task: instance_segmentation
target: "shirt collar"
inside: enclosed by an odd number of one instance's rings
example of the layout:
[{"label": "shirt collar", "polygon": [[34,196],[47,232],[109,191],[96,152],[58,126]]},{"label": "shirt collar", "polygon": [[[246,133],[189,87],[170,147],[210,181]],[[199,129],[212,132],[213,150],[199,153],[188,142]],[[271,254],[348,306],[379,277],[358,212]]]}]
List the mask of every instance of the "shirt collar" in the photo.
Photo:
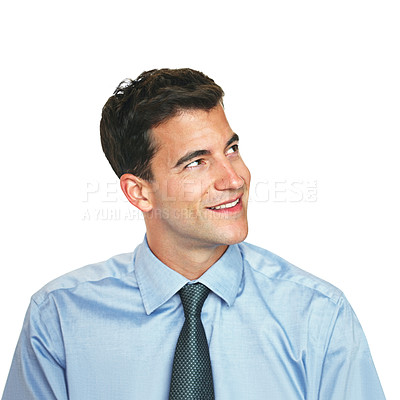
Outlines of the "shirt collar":
[{"label": "shirt collar", "polygon": [[223,256],[203,274],[200,278],[195,281],[191,281],[162,263],[152,252],[148,246],[146,236],[143,243],[138,246],[135,253],[135,272],[145,310],[148,315],[167,301],[183,287],[187,282],[201,282],[213,292],[220,297],[230,306],[234,303],[242,279],[243,269],[243,260],[238,245],[229,246]]}]

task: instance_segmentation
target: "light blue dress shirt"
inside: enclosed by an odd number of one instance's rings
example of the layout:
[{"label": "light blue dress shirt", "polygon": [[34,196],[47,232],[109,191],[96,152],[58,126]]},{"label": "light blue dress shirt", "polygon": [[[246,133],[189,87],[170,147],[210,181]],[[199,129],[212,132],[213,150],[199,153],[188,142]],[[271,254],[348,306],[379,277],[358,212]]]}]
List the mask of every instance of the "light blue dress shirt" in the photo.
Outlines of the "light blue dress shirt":
[{"label": "light blue dress shirt", "polygon": [[[228,247],[220,260],[197,280],[212,290],[203,305],[202,319],[210,349],[216,400],[380,400],[384,397],[362,329],[353,311],[341,292],[331,285],[297,268],[268,251],[245,243]],[[184,315],[178,291],[188,280],[159,261],[152,253],[145,240],[134,252],[113,257],[107,261],[85,267],[61,277],[50,283],[32,297],[2,400],[134,400],[167,400],[175,346],[184,320]]]}]

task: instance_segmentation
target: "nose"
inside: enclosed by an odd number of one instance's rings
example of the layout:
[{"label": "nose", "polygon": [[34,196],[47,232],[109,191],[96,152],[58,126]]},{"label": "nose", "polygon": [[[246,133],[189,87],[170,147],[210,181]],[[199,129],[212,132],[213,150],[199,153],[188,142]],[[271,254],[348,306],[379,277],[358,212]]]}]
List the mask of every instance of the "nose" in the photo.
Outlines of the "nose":
[{"label": "nose", "polygon": [[215,188],[218,190],[238,190],[244,186],[244,180],[237,172],[232,164],[227,160],[223,160],[225,161],[220,163],[216,165],[217,173],[216,171],[217,177],[215,181]]}]

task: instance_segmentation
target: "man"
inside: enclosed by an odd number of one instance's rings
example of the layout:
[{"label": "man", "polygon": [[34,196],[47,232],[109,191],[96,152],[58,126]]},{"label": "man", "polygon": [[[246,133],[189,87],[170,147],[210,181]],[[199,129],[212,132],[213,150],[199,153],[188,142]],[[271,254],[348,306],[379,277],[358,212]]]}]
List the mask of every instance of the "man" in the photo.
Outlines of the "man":
[{"label": "man", "polygon": [[3,399],[111,400],[145,399],[298,400],[380,400],[384,397],[363,332],[349,304],[339,290],[265,250],[242,242],[247,237],[247,209],[249,194],[250,174],[239,153],[239,137],[228,124],[222,103],[223,91],[214,81],[201,73],[190,69],[144,71],[137,80],[123,82],[104,106],[101,124],[102,146],[111,166],[120,178],[122,190],[129,201],[143,212],[146,228],[146,237],[133,253],[116,256],[104,262],[82,268],[53,281],[33,296],[16,351]]}]

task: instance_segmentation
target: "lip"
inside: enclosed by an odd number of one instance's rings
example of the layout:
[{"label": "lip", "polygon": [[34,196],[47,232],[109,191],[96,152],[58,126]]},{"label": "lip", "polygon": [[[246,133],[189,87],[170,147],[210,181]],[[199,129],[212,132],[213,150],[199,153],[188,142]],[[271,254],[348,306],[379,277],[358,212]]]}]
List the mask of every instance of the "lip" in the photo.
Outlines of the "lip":
[{"label": "lip", "polygon": [[[218,204],[208,207],[206,208],[209,210],[215,212],[233,212],[238,211],[242,209],[242,201],[241,201],[243,194],[241,194],[241,195],[234,198]],[[238,203],[232,207],[229,208],[215,209],[212,207],[217,207],[231,203],[235,202],[238,201]]]}]

